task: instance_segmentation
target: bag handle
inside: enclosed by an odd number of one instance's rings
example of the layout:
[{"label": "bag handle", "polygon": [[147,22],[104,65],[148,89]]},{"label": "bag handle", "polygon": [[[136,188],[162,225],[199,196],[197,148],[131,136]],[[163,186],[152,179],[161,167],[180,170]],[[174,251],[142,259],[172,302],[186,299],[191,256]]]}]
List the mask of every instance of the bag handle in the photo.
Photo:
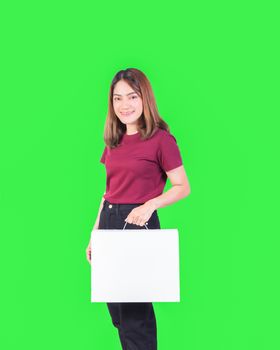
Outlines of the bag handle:
[{"label": "bag handle", "polygon": [[[127,222],[126,221],[124,226],[123,229],[124,230],[127,224]],[[147,230],[148,228],[146,225],[146,224],[143,225],[146,227]]]}]

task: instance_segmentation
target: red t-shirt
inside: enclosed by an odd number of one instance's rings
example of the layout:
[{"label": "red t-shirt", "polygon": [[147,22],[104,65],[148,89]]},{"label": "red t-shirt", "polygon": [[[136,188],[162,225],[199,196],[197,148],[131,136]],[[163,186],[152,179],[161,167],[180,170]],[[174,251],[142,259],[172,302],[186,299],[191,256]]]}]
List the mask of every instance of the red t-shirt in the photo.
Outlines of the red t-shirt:
[{"label": "red t-shirt", "polygon": [[105,146],[100,162],[104,163],[106,168],[106,192],[104,197],[108,202],[118,204],[144,203],[147,201],[162,194],[166,183],[167,178],[166,171],[169,171],[182,165],[182,159],[175,137],[170,133],[162,129],[158,129],[154,135],[149,139],[145,140],[141,140],[140,133],[130,135],[124,134],[118,146],[113,149]]}]

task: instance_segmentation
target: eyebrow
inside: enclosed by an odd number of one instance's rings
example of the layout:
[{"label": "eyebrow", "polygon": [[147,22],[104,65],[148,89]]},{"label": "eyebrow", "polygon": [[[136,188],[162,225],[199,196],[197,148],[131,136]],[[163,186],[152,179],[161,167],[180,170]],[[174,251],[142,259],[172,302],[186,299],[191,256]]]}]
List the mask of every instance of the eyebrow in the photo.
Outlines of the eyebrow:
[{"label": "eyebrow", "polygon": [[[132,94],[136,94],[136,92],[133,92],[126,94],[127,96]],[[123,96],[120,94],[112,94],[114,95]]]}]

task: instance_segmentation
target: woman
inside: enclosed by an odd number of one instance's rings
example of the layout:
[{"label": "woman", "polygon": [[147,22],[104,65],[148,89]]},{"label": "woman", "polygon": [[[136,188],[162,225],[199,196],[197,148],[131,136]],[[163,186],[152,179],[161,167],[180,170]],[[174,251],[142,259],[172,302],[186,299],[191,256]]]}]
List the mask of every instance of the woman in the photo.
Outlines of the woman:
[{"label": "woman", "polygon": [[[190,192],[190,186],[182,162],[181,155],[174,136],[170,134],[168,125],[159,116],[153,92],[149,80],[140,70],[133,68],[119,71],[115,76],[111,84],[109,98],[109,107],[104,134],[105,147],[100,161],[105,164],[107,176],[106,181],[106,191],[102,199],[96,221],[93,229],[127,229],[159,229],[160,225],[157,209],[171,204],[187,196]],[[130,303],[107,303],[113,324],[118,330],[123,350],[157,350],[157,338],[156,319],[152,303]],[[162,193],[168,176],[172,186],[167,192]],[[91,247],[90,241],[86,251],[88,261],[91,262]]]}]

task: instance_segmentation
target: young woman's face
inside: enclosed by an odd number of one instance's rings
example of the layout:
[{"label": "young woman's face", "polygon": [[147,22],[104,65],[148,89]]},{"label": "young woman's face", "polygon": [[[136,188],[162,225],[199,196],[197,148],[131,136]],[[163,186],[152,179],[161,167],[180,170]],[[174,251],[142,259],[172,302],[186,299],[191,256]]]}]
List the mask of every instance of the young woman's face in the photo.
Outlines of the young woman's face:
[{"label": "young woman's face", "polygon": [[141,97],[137,95],[137,93],[123,80],[121,80],[116,83],[113,93],[113,105],[115,113],[119,119],[123,124],[136,124],[137,119],[141,116],[143,110],[143,106]]}]

